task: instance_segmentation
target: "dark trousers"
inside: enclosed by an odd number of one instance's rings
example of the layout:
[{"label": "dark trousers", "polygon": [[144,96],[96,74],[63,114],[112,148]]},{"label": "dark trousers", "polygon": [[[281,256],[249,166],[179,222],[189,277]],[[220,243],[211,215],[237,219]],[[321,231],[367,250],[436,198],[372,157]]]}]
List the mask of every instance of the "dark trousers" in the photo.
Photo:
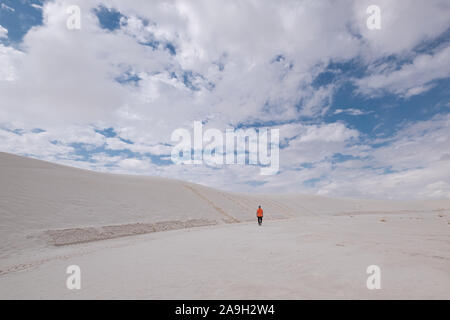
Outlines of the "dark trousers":
[{"label": "dark trousers", "polygon": [[262,221],[263,217],[257,217],[258,221],[259,222],[257,223],[261,225],[262,223]]}]

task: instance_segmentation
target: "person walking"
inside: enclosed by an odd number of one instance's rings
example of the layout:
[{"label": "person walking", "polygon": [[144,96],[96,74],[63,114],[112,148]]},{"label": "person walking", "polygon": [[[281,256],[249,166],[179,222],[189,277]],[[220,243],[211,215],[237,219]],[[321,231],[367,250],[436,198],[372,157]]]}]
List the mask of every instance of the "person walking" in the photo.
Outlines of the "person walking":
[{"label": "person walking", "polygon": [[260,205],[257,210],[257,216],[258,224],[261,226],[263,218],[263,210]]}]

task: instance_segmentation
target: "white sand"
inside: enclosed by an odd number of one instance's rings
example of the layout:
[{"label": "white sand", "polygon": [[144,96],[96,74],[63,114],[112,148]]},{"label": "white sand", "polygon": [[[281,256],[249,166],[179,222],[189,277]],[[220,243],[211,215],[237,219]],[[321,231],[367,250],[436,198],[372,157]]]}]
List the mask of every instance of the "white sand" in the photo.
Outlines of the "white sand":
[{"label": "white sand", "polygon": [[[311,298],[433,298],[450,299],[450,200],[402,202],[337,199],[313,196],[254,196],[229,193],[175,180],[96,173],[0,153],[0,299],[29,298],[148,298],[152,299],[243,298],[282,298],[286,299]],[[82,290],[66,289],[66,267],[72,264],[80,265],[82,272]],[[367,290],[366,285],[366,267],[373,264],[380,266],[382,274],[381,290]],[[266,210],[263,227],[257,227],[254,211],[259,203]]]}]

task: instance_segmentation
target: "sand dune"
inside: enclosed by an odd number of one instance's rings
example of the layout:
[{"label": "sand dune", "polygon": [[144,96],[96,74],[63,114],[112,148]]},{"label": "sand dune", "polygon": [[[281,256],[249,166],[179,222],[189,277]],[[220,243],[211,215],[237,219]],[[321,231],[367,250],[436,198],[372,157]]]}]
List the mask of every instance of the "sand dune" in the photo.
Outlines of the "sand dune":
[{"label": "sand dune", "polygon": [[[95,298],[264,298],[361,297],[450,298],[450,241],[449,224],[450,200],[411,201],[407,202],[371,200],[339,199],[306,195],[253,195],[232,193],[182,181],[161,178],[97,173],[4,153],[0,153],[0,298],[34,297]],[[393,289],[382,294],[369,293],[359,281],[366,276],[360,269],[374,260],[381,261],[394,271],[388,277]],[[88,275],[94,285],[75,294],[63,287],[64,266],[77,261],[94,271]],[[106,285],[108,273],[101,276],[96,268],[104,261],[116,266],[109,271],[112,278],[120,275],[134,284],[129,287]],[[255,210],[260,203],[266,211],[263,228],[255,227]],[[407,283],[405,275],[417,272],[422,285],[429,280],[421,290]],[[40,279],[42,286],[39,290],[32,288],[33,279]],[[245,268],[260,268],[254,275]],[[220,278],[214,279],[214,270],[219,270]],[[186,268],[193,268],[193,272],[186,276]],[[266,281],[257,282],[252,276]],[[405,266],[405,274],[398,263]],[[324,284],[331,281],[331,289]]]}]

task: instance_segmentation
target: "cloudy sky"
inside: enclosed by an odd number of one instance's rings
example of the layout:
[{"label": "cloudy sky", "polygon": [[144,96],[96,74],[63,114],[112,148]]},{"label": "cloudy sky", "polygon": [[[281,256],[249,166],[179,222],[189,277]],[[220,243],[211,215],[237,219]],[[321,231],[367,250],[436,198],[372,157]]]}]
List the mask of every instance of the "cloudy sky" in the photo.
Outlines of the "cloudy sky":
[{"label": "cloudy sky", "polygon": [[[232,191],[318,194],[340,197],[412,199],[450,197],[450,4],[448,0],[414,1],[391,0],[287,1],[236,0],[222,1],[178,1],[60,0],[50,1],[0,0],[0,150],[82,168],[105,172],[139,174],[177,178]],[[205,128],[276,128],[280,130],[280,172],[271,176],[262,176],[258,166],[238,165],[213,168],[206,165],[176,165],[169,159],[172,148],[171,133],[178,128],[192,129],[194,121],[203,121]],[[381,11],[381,29],[368,29],[368,5],[377,5]],[[67,8],[73,5],[81,7],[81,29],[69,29]]]}]

